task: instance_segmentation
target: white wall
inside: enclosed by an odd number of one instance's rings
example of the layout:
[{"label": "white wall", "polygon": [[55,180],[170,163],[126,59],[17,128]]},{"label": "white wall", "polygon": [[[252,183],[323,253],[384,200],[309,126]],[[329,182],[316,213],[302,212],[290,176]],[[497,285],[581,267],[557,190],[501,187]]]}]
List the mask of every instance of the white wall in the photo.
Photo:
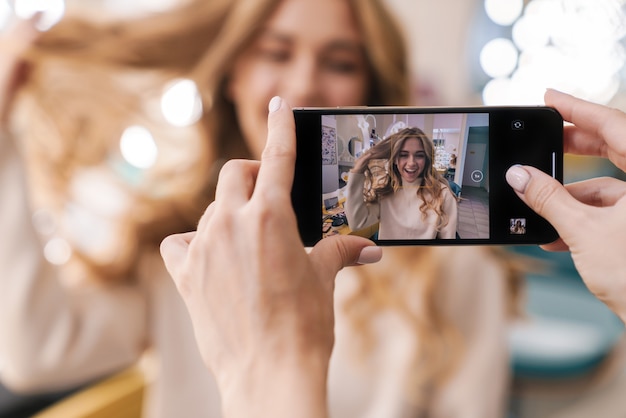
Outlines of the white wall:
[{"label": "white wall", "polygon": [[[481,0],[384,0],[392,10],[403,27],[409,42],[411,67],[417,79],[429,84],[434,90],[433,104],[458,105],[469,105],[480,104],[480,98],[472,94],[469,85],[469,74],[467,69],[466,48],[469,27],[477,9],[481,4]],[[432,103],[422,102],[427,105]]]}]

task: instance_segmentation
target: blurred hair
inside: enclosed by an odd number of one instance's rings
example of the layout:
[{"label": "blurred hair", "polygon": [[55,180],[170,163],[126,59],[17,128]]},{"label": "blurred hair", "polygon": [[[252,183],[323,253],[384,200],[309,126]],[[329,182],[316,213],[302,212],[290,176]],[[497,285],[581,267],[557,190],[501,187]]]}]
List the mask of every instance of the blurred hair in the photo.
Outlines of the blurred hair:
[{"label": "blurred hair", "polygon": [[[392,313],[403,320],[414,331],[418,342],[405,386],[406,400],[426,410],[433,393],[447,383],[459,366],[465,353],[466,336],[456,323],[456,319],[449,316],[442,307],[446,305],[445,298],[464,277],[451,279],[444,276],[445,267],[458,262],[454,256],[438,247],[386,247],[383,260],[373,265],[359,266],[358,290],[348,298],[343,308],[352,319],[362,350],[359,354],[364,357],[376,346],[376,338],[373,319],[382,312]],[[521,317],[522,311],[524,277],[529,260],[515,257],[509,252],[499,247],[481,247],[480,263],[484,263],[502,274],[497,279],[505,282],[504,297],[508,318]]]},{"label": "blurred hair", "polygon": [[[43,33],[27,56],[30,68],[30,76],[16,103],[12,118],[19,137],[25,139],[30,171],[37,192],[45,195],[47,205],[62,211],[68,197],[70,180],[80,168],[108,164],[128,178],[119,182],[132,196],[132,210],[119,219],[120,233],[126,237],[113,261],[104,261],[75,249],[74,254],[88,263],[97,275],[107,278],[128,276],[138,252],[147,243],[157,244],[167,234],[194,229],[198,218],[212,199],[218,170],[225,159],[251,157],[240,131],[232,102],[225,95],[225,85],[235,58],[250,42],[282,0],[194,0],[168,12],[127,20],[93,20],[69,15],[47,32]],[[353,105],[402,105],[408,102],[408,74],[404,40],[393,18],[378,0],[345,0],[351,3],[356,22],[361,31],[371,79],[367,102]],[[202,96],[204,113],[201,122],[185,129],[174,128],[147,111],[167,83],[178,78],[189,78],[195,81]],[[129,125],[147,126],[155,137],[161,155],[176,154],[179,158],[159,159],[153,168],[137,174],[119,167],[115,158],[121,134]]]}]

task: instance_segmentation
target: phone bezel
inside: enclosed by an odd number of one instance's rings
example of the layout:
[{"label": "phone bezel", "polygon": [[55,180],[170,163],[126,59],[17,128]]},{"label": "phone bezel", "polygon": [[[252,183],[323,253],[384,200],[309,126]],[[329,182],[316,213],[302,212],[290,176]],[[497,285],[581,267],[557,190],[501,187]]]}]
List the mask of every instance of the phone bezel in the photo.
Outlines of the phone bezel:
[{"label": "phone bezel", "polygon": [[[322,164],[321,115],[440,114],[454,114],[489,113],[489,210],[490,238],[391,240],[373,240],[379,245],[516,245],[549,243],[557,239],[558,235],[552,226],[523,203],[506,182],[505,171],[514,164],[532,165],[548,173],[562,183],[563,179],[563,119],[555,109],[545,106],[485,106],[463,107],[382,107],[298,108],[293,109],[296,122],[297,153],[292,200],[302,240],[305,245],[310,246],[322,239],[322,206],[321,202]],[[509,223],[514,213],[516,218],[525,218],[533,227],[530,233],[518,235],[504,232],[504,225]],[[512,121],[524,120],[523,129],[512,129]]]}]

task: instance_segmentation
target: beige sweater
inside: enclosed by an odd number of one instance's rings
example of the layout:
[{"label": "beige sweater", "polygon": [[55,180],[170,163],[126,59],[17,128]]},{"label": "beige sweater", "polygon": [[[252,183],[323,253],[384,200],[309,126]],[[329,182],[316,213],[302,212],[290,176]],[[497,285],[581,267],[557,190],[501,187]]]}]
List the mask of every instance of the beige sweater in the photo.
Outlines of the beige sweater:
[{"label": "beige sweater", "polygon": [[417,186],[409,185],[401,188],[396,192],[381,199],[376,203],[366,204],[363,200],[364,174],[350,172],[349,177],[345,207],[348,224],[355,231],[380,222],[378,238],[407,240],[414,239],[455,239],[458,213],[457,202],[446,186],[441,185],[443,198],[442,210],[450,217],[447,224],[438,232],[436,226],[438,222],[436,213],[430,209],[423,218],[420,208],[424,201],[416,194]]},{"label": "beige sweater", "polygon": [[[112,372],[137,361],[148,348],[156,356],[158,368],[156,377],[146,396],[145,416],[173,418],[218,417],[220,407],[218,394],[212,376],[205,368],[198,353],[190,321],[184,306],[157,253],[147,256],[142,261],[138,279],[131,284],[108,287],[92,285],[65,286],[59,276],[59,271],[45,261],[38,237],[33,227],[26,197],[23,171],[17,153],[3,137],[0,141],[0,230],[4,234],[0,244],[0,377],[9,387],[22,391],[37,391],[69,387]],[[449,281],[459,282],[447,288],[450,315],[458,319],[468,337],[467,357],[450,385],[437,397],[432,417],[501,417],[508,369],[505,333],[506,323],[502,296],[503,284],[498,269],[491,262],[478,262],[479,249],[442,248],[451,259]],[[371,359],[375,373],[364,373],[360,364],[354,362],[355,344],[351,329],[340,308],[342,302],[353,290],[356,278],[355,269],[344,269],[337,281],[337,345],[332,360],[329,380],[331,413],[333,417],[384,417],[403,416],[406,406],[398,388],[406,371],[408,357],[417,344],[408,327],[392,315],[382,315],[377,321],[381,339]]]}]

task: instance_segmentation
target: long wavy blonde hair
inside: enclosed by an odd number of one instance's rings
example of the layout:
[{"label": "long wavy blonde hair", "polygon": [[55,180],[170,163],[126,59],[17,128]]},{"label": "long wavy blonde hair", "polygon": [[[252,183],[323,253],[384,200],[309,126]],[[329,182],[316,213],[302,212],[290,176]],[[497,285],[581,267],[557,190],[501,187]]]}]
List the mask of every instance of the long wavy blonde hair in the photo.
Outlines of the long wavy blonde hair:
[{"label": "long wavy blonde hair", "polygon": [[[131,197],[130,210],[117,218],[119,243],[114,257],[104,260],[75,247],[74,257],[89,267],[92,275],[108,280],[128,278],[135,267],[138,253],[148,246],[154,248],[167,234],[194,229],[198,218],[213,197],[217,171],[225,159],[251,157],[237,122],[234,106],[225,93],[228,76],[236,58],[252,40],[282,0],[193,0],[173,10],[130,20],[96,21],[69,15],[38,39],[26,56],[30,70],[27,82],[21,90],[12,113],[12,126],[25,147],[33,184],[47,206],[58,212],[64,211],[70,196],[71,181],[82,168],[105,164],[118,174],[121,185]],[[363,43],[371,80],[367,94],[367,105],[401,105],[409,102],[408,75],[404,40],[393,18],[378,0],[345,0],[351,3],[355,19],[363,35]],[[184,129],[171,127],[148,111],[155,97],[159,96],[166,84],[177,78],[194,79],[202,97],[203,115],[199,123]],[[141,125],[149,128],[159,146],[161,156],[176,155],[180,158],[158,160],[153,168],[138,173],[120,165],[116,155],[121,134],[130,125]]]}]

